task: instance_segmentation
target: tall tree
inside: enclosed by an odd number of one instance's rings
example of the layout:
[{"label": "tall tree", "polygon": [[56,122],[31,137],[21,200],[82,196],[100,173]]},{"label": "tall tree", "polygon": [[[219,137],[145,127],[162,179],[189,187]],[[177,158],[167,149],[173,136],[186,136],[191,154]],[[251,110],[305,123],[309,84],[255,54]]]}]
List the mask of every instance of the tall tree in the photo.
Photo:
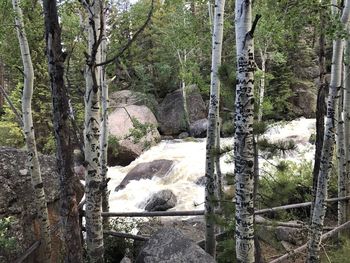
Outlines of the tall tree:
[{"label": "tall tree", "polygon": [[[101,93],[101,124],[100,147],[100,157],[101,175],[103,183],[103,188],[101,189],[102,193],[102,208],[103,212],[109,212],[109,197],[107,172],[108,172],[107,161],[108,137],[108,100],[108,87],[106,71],[106,66],[104,65],[99,68],[99,74]],[[103,38],[100,45],[101,61],[105,61],[107,57],[107,47],[106,26],[103,26]],[[105,25],[107,13],[106,9],[102,14],[102,23]],[[108,225],[108,218],[104,218],[104,226]]]},{"label": "tall tree", "polygon": [[72,147],[69,112],[69,101],[67,88],[64,82],[64,62],[67,55],[62,51],[61,38],[61,30],[58,17],[56,0],[44,0],[43,3],[45,19],[46,47],[46,51],[48,62],[48,67],[50,79],[50,84],[52,92],[53,114],[53,119],[56,143],[56,157],[58,170],[60,177],[61,208],[60,211],[62,225],[63,229],[64,245],[63,253],[65,262],[82,262],[82,246],[80,237],[79,216],[77,205],[76,195],[74,188],[76,181],[73,170],[73,149]]},{"label": "tall tree", "polygon": [[251,263],[255,262],[254,233],[254,204],[253,200],[254,180],[254,161],[253,138],[254,102],[254,73],[255,69],[253,36],[257,20],[252,24],[252,0],[236,0],[235,5],[235,20],[236,42],[237,61],[235,113],[235,136],[234,149],[235,163],[236,195],[236,213],[235,217],[236,223],[236,252],[237,262]]},{"label": "tall tree", "polygon": [[[343,39],[339,35],[333,42],[332,66],[331,69],[331,79],[327,103],[327,116],[326,120],[322,154],[321,157],[321,163],[318,178],[316,196],[309,235],[308,253],[307,262],[312,263],[319,262],[321,237],[324,221],[326,210],[325,200],[327,196],[327,189],[330,170],[332,166],[332,162],[335,140],[335,120],[338,116],[335,116],[336,103],[341,85],[342,60],[343,58]],[[349,21],[350,7],[350,1],[347,0],[340,20],[341,24],[346,27]]]},{"label": "tall tree", "polygon": [[[345,150],[346,172],[346,195],[350,194],[350,137],[350,76],[350,40],[347,39],[345,48],[344,69],[344,99],[343,103],[344,107],[343,112],[344,110],[344,138]],[[347,201],[346,214],[346,220],[350,220],[350,205]]]},{"label": "tall tree", "polygon": [[23,16],[19,0],[12,0],[13,7],[15,15],[15,22],[20,48],[23,65],[24,83],[22,99],[23,129],[25,137],[28,156],[28,167],[30,172],[37,205],[38,218],[40,223],[40,234],[41,240],[40,250],[42,254],[40,260],[43,262],[50,262],[51,254],[51,244],[50,229],[47,205],[41,174],[40,167],[36,145],[35,135],[33,126],[32,111],[31,105],[33,92],[34,80],[34,73],[30,50],[26,34],[24,27]]},{"label": "tall tree", "polygon": [[103,40],[104,27],[103,20],[104,0],[88,1],[84,0],[83,3],[86,9],[88,16],[88,46],[86,72],[85,71],[86,81],[85,106],[85,126],[84,133],[86,173],[85,193],[86,197],[86,217],[87,249],[90,262],[103,262],[104,247],[103,240],[103,230],[101,214],[102,210],[102,197],[101,192],[102,182],[100,162],[99,163],[100,145],[99,139],[100,135],[100,85],[101,67],[95,66],[101,62],[101,52],[100,45]]},{"label": "tall tree", "polygon": [[[219,142],[217,138],[219,134],[218,126],[219,122],[219,111],[220,89],[220,81],[218,75],[218,71],[221,64],[222,43],[223,39],[224,15],[225,0],[215,0],[214,25],[212,36],[212,68],[211,77],[210,100],[210,104],[208,118],[209,125],[208,123],[206,150],[206,179],[205,196],[206,230],[206,251],[215,258],[215,228],[214,217],[215,213],[214,209],[218,204],[220,197],[219,195],[221,186],[218,182],[218,178],[215,178],[215,166],[217,151],[217,145]],[[216,173],[216,177],[219,177],[218,173]]]}]

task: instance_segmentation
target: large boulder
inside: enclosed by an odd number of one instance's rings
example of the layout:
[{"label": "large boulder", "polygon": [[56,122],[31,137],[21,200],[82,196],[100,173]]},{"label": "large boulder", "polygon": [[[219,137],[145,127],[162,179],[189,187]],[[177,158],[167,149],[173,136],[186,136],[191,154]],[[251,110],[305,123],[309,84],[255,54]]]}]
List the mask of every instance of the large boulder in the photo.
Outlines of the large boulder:
[{"label": "large boulder", "polygon": [[[185,112],[183,106],[183,100],[182,91],[183,90],[179,89],[167,95],[159,106],[158,111],[158,118],[160,126],[160,130],[162,134],[167,135],[177,135],[186,130]],[[207,117],[207,113],[205,104],[200,94],[198,89],[195,85],[191,85],[186,88],[187,96],[187,101],[189,117],[190,124],[198,120],[203,119]]]},{"label": "large boulder", "polygon": [[165,211],[171,208],[175,207],[175,206],[177,202],[177,198],[174,193],[170,190],[166,189],[168,190],[162,190],[153,194],[146,202],[145,208],[143,208],[147,211]]},{"label": "large boulder", "polygon": [[145,105],[151,109],[156,108],[158,104],[154,96],[147,94],[147,95],[143,93],[129,90],[120,90],[122,91],[117,91],[110,94],[109,96],[110,108],[113,109],[119,107],[124,107],[130,105],[136,105],[140,106]]},{"label": "large boulder", "polygon": [[314,118],[316,111],[317,89],[314,83],[309,81],[297,81],[291,85],[294,96],[292,96],[290,100],[291,104],[291,110],[296,117]]},{"label": "large boulder", "polygon": [[[34,192],[31,183],[31,178],[25,163],[27,159],[27,154],[25,151],[6,147],[0,147],[0,218],[12,217],[14,222],[10,230],[13,236],[16,240],[17,247],[12,251],[14,257],[18,257],[25,250],[34,243],[35,239],[39,234],[37,215],[34,199]],[[60,220],[60,208],[59,201],[60,195],[59,188],[60,180],[56,168],[56,159],[51,156],[39,155],[39,159],[48,208],[50,224],[52,228],[52,244],[53,252],[52,257],[54,262],[58,262],[62,243],[60,236],[61,234],[59,230]],[[84,188],[77,176],[73,182],[73,187],[77,195],[77,201],[80,201],[84,193]],[[40,262],[40,255],[37,251],[30,256],[26,262]],[[15,262],[14,258],[7,262]],[[0,255],[0,262],[2,260]]]},{"label": "large boulder", "polygon": [[139,254],[136,260],[136,263],[163,263],[167,262],[172,263],[189,263],[187,262],[196,263],[213,263],[216,261],[201,248],[191,240],[187,238],[179,231],[173,228],[163,228],[156,232],[146,243]]},{"label": "large boulder", "polygon": [[158,177],[163,177],[168,174],[173,167],[174,162],[171,160],[162,159],[158,160],[155,160],[151,162],[138,164],[131,170],[128,173],[124,178],[120,184],[115,188],[115,192],[125,188],[126,185],[132,180],[150,179],[155,176]]},{"label": "large boulder", "polygon": [[207,133],[208,124],[208,120],[205,118],[206,119],[201,119],[194,122],[190,124],[190,133],[192,137],[202,138],[206,137]]},{"label": "large boulder", "polygon": [[117,165],[121,165],[125,166],[134,160],[146,149],[160,141],[160,135],[157,129],[158,123],[153,113],[147,106],[141,105],[126,105],[120,108],[116,108],[109,116],[109,123],[110,141],[114,141],[117,143],[110,143],[108,151],[109,155],[108,163],[112,166]]}]

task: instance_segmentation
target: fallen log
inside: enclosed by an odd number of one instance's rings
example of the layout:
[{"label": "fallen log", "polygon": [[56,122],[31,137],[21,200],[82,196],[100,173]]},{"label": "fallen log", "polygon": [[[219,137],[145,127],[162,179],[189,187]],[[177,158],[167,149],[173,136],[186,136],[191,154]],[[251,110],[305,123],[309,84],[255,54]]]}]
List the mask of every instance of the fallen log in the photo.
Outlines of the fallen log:
[{"label": "fallen log", "polygon": [[101,213],[102,217],[149,217],[168,216],[189,216],[204,215],[204,210],[195,210],[193,211],[166,211],[146,212],[103,212]]},{"label": "fallen log", "polygon": [[[285,260],[297,254],[302,252],[307,249],[307,247],[308,243],[304,244],[304,245],[292,250],[278,258],[273,260],[274,261],[270,261],[270,263],[280,263],[285,262]],[[329,238],[335,235],[341,231],[347,228],[350,228],[350,221],[347,222],[322,235],[321,237],[321,241],[324,241]]]},{"label": "fallen log", "polygon": [[[290,209],[306,207],[311,206],[311,202],[306,202],[304,203],[292,204],[281,206],[269,208],[259,210],[255,211],[255,215],[260,214],[262,214],[270,212],[274,212],[282,210],[286,210]],[[326,203],[336,202],[338,201],[349,200],[350,198],[350,196],[345,196],[347,197],[333,198],[325,200]]]},{"label": "fallen log", "polygon": [[109,230],[107,231],[107,230],[102,232],[105,234],[110,235],[116,237],[132,239],[134,240],[145,241],[149,240],[149,238],[148,236],[132,235],[134,234],[123,233]]}]

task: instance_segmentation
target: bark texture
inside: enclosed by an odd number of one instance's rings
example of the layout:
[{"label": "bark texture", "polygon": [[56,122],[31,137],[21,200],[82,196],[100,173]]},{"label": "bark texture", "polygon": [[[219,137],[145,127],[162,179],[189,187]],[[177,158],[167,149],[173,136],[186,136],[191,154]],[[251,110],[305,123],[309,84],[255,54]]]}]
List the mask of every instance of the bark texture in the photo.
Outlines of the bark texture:
[{"label": "bark texture", "polygon": [[[205,208],[206,230],[206,252],[213,256],[215,259],[215,249],[216,245],[215,236],[215,225],[214,221],[215,211],[215,207],[217,207],[221,192],[219,188],[221,188],[221,179],[217,177],[220,176],[219,161],[217,152],[219,148],[219,113],[220,87],[220,81],[218,75],[218,71],[221,64],[222,43],[223,37],[224,8],[225,4],[225,0],[215,0],[214,21],[214,25],[212,39],[212,61],[211,78],[210,101],[208,120],[208,125],[206,147],[206,165],[205,174],[206,178],[205,193]],[[215,175],[215,168],[217,172]]]},{"label": "bark texture", "polygon": [[82,251],[82,246],[80,236],[79,215],[77,205],[77,197],[73,187],[74,185],[73,157],[70,126],[69,109],[69,102],[68,91],[64,81],[64,66],[65,54],[62,50],[61,39],[61,29],[59,23],[56,0],[44,0],[43,3],[45,19],[46,45],[48,64],[49,68],[50,84],[52,92],[53,115],[53,119],[56,143],[56,157],[58,172],[60,176],[60,193],[61,205],[60,212],[64,241],[64,245],[63,252],[64,262],[83,262]]},{"label": "bark texture", "polygon": [[[100,158],[102,185],[102,212],[109,212],[109,197],[107,172],[108,172],[107,161],[108,137],[108,112],[109,104],[108,89],[108,85],[106,77],[106,65],[100,67],[98,72],[100,75],[101,101],[101,125],[100,148],[101,153]],[[107,48],[106,29],[103,25],[103,36],[100,47],[101,61],[105,61],[107,57]],[[102,19],[104,26],[106,23],[106,12],[102,12]],[[103,218],[104,226],[108,226],[108,218]]]},{"label": "bark texture", "polygon": [[100,134],[100,75],[99,70],[96,64],[101,62],[101,56],[99,47],[103,38],[103,0],[98,0],[94,1],[83,1],[88,14],[88,48],[86,72],[85,116],[85,123],[84,138],[85,148],[86,178],[85,190],[86,200],[86,230],[87,236],[86,240],[87,244],[88,257],[91,262],[103,262],[104,247],[103,240],[103,230],[101,214],[102,210],[102,197],[101,193],[102,183],[101,171],[99,159],[100,149],[100,144],[99,140]]},{"label": "bark texture", "polygon": [[33,125],[32,112],[31,106],[34,82],[34,74],[30,51],[24,27],[23,16],[19,0],[12,0],[13,7],[15,15],[15,21],[22,59],[24,76],[24,83],[22,99],[23,129],[25,137],[28,157],[27,163],[31,176],[37,207],[38,218],[40,223],[40,233],[41,241],[40,248],[41,254],[39,259],[43,262],[50,262],[51,252],[51,244],[50,229],[47,206],[41,174],[36,145],[35,136]]},{"label": "bark texture", "polygon": [[[345,150],[346,172],[346,194],[350,194],[350,75],[350,41],[347,39],[345,48],[344,71],[344,101],[343,105],[344,119],[344,135]],[[350,220],[350,207],[349,202],[347,202],[346,213],[346,220]]]},{"label": "bark texture", "polygon": [[254,209],[253,200],[254,178],[254,161],[253,138],[254,100],[253,96],[254,92],[254,72],[255,68],[252,19],[252,1],[242,0],[236,0],[235,11],[236,44],[237,54],[237,74],[235,110],[235,142],[234,146],[236,190],[236,213],[235,217],[236,223],[236,252],[237,262],[241,262],[248,263],[255,262],[254,233]]},{"label": "bark texture", "polygon": [[[320,169],[318,177],[316,196],[309,236],[308,253],[307,262],[311,263],[320,261],[320,245],[322,232],[326,210],[325,200],[327,196],[327,189],[329,176],[332,165],[332,161],[335,141],[335,121],[336,117],[335,115],[336,103],[339,91],[341,87],[341,76],[343,52],[343,39],[336,39],[333,43],[333,49],[331,73],[331,80],[327,104],[327,116],[326,120],[323,147],[320,164]],[[347,0],[341,18],[341,22],[344,26],[348,25],[350,4]]]}]

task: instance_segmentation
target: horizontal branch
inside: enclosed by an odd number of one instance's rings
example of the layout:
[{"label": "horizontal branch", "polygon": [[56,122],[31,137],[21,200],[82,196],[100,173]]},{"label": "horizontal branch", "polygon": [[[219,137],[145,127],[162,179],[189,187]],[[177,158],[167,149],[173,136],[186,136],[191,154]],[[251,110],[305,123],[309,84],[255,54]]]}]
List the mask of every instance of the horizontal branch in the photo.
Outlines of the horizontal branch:
[{"label": "horizontal branch", "polygon": [[[306,203],[293,204],[281,206],[270,208],[263,209],[255,211],[255,214],[262,214],[270,212],[275,212],[277,211],[290,209],[306,207],[311,206],[311,202],[304,202]],[[349,200],[350,198],[350,196],[345,196],[347,197],[334,198],[328,199],[324,202],[328,203],[340,201]]]},{"label": "horizontal branch", "polygon": [[[295,249],[290,251],[282,256],[270,262],[271,263],[279,263],[286,262],[286,259],[290,258],[290,257],[300,253],[307,249],[307,247],[308,243],[305,244]],[[347,222],[322,235],[321,237],[321,241],[324,241],[329,238],[333,236],[343,230],[347,228],[350,228],[350,221]]]},{"label": "horizontal branch", "polygon": [[134,235],[132,234],[124,233],[113,231],[107,230],[109,231],[103,231],[104,234],[110,235],[116,237],[132,239],[134,240],[145,241],[149,240],[149,237],[147,236]]},{"label": "horizontal branch", "polygon": [[[168,211],[146,212],[102,212],[102,217],[146,217],[169,216],[193,216],[204,215],[204,210],[195,210],[191,211]],[[275,211],[291,209],[296,208],[306,207],[311,205],[311,202],[306,202],[304,203],[292,204],[288,205],[269,208],[264,209],[255,211],[255,215],[270,212],[275,212]],[[331,202],[335,202],[345,200],[349,200],[350,196],[345,196],[347,197],[335,198],[328,199],[325,201],[329,203]]]},{"label": "horizontal branch", "polygon": [[196,210],[192,211],[167,211],[147,212],[102,212],[102,217],[149,217],[168,216],[189,216],[204,215],[204,210]]}]

